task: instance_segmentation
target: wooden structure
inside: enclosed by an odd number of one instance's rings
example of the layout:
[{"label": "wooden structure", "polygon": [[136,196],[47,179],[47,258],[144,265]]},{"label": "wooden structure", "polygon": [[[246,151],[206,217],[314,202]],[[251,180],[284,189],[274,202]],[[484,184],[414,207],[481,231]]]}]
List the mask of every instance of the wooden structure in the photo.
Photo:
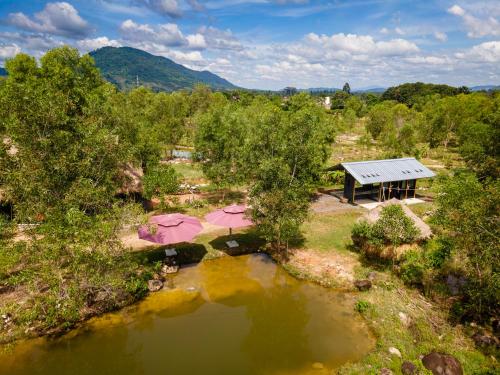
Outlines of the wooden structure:
[{"label": "wooden structure", "polygon": [[344,191],[343,195],[349,202],[354,203],[357,197],[361,196],[367,196],[372,199],[382,201],[393,198],[403,199],[415,197],[417,180],[423,178],[427,178],[435,176],[434,172],[427,168],[414,158],[402,158],[400,159],[372,160],[373,161],[350,162],[341,164],[345,171]]}]

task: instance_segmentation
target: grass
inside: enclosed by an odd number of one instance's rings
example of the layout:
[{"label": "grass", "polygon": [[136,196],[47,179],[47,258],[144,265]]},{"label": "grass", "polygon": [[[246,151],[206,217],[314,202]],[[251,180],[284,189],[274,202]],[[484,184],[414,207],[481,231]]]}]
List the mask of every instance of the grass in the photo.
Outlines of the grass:
[{"label": "grass", "polygon": [[175,164],[170,164],[176,172],[179,173],[182,179],[186,183],[193,184],[202,183],[206,182],[206,180],[200,166],[195,163],[179,163]]},{"label": "grass", "polygon": [[327,213],[317,213],[311,214],[310,219],[303,225],[303,229],[305,238],[304,247],[309,249],[313,249],[323,251],[330,251],[334,250],[341,251],[346,251],[351,241],[350,237],[352,225],[360,218],[364,211],[360,209]]}]

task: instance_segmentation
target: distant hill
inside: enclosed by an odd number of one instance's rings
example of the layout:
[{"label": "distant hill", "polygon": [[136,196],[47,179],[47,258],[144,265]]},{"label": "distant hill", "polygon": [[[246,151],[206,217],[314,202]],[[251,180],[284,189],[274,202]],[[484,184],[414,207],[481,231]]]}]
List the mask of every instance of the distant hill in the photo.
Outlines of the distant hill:
[{"label": "distant hill", "polygon": [[238,88],[228,81],[208,71],[197,71],[189,69],[167,58],[153,55],[141,50],[128,47],[104,47],[90,53],[104,78],[115,85],[122,90],[126,90],[135,87],[137,76],[141,85],[146,86],[155,91],[172,91],[182,89],[191,89],[198,83],[205,84],[217,90]]},{"label": "distant hill", "polygon": [[7,72],[4,68],[0,67],[0,76],[6,76],[7,74]]},{"label": "distant hill", "polygon": [[367,87],[363,88],[355,89],[352,90],[353,93],[382,93],[386,91],[386,88],[373,86],[374,87]]},{"label": "distant hill", "polygon": [[484,85],[480,86],[476,86],[470,87],[470,90],[473,91],[499,91],[500,89],[500,85]]},{"label": "distant hill", "polygon": [[382,100],[394,100],[407,105],[411,107],[416,102],[422,97],[435,94],[439,94],[442,96],[451,96],[470,92],[470,89],[464,86],[458,88],[443,84],[436,84],[417,82],[415,83],[406,83],[396,86],[388,88],[382,95]]}]

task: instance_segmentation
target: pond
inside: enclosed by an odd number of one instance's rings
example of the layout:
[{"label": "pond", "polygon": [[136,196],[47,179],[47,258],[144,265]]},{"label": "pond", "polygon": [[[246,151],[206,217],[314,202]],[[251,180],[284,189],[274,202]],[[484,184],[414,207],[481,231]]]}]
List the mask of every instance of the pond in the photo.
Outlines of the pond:
[{"label": "pond", "polygon": [[58,339],[37,339],[18,344],[10,354],[0,356],[0,374],[72,374],[169,374],[173,375],[274,374],[329,374],[331,370],[348,361],[357,361],[374,346],[374,340],[360,317],[353,310],[353,296],[327,289],[311,283],[297,280],[264,255],[256,254],[236,257],[224,257],[184,268],[169,280],[169,288],[153,294],[141,302],[124,310],[93,319],[81,327]]}]

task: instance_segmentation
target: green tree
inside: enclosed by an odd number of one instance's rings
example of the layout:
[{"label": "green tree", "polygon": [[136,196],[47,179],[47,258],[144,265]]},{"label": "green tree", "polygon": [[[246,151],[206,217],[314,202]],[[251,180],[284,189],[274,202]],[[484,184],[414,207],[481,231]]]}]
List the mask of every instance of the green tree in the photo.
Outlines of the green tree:
[{"label": "green tree", "polygon": [[62,47],[51,51],[42,57],[38,67],[34,58],[21,54],[6,63],[9,75],[0,95],[0,127],[16,152],[3,154],[1,162],[4,176],[4,188],[8,197],[14,204],[15,211],[19,220],[34,221],[50,215],[55,211],[74,208],[88,212],[97,212],[110,205],[116,190],[120,183],[120,163],[125,153],[119,141],[119,133],[114,129],[107,113],[103,112],[111,87],[103,81],[89,56],[80,57],[76,49]]},{"label": "green tree", "polygon": [[464,314],[470,318],[481,319],[498,315],[500,298],[498,291],[498,286],[500,282],[500,261],[498,256],[500,233],[499,229],[500,195],[500,185],[498,180],[488,182],[484,184],[480,183],[475,175],[468,173],[461,173],[451,177],[442,179],[438,185],[438,194],[436,200],[438,208],[434,216],[433,220],[442,227],[441,237],[452,245],[452,255],[468,279],[465,289],[464,300]]},{"label": "green tree", "polygon": [[342,90],[344,92],[348,94],[352,93],[351,92],[351,89],[349,84],[350,83],[346,82],[343,87]]}]

